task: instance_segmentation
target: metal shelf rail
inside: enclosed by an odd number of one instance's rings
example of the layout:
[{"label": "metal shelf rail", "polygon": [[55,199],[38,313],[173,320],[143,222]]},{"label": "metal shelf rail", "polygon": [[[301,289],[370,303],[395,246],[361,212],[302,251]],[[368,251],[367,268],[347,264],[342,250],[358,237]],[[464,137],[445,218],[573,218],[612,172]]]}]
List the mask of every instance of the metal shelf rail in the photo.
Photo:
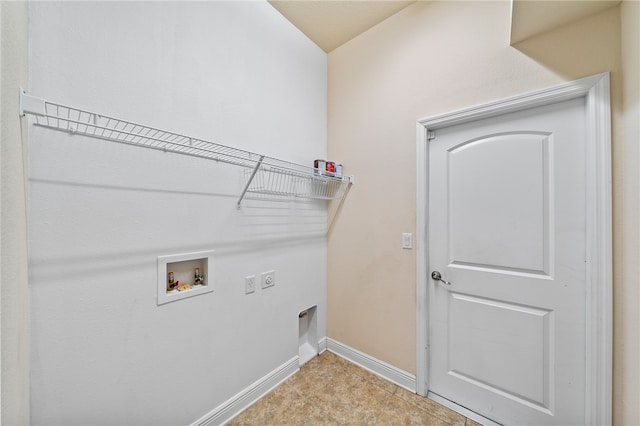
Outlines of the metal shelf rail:
[{"label": "metal shelf rail", "polygon": [[348,186],[354,183],[353,176],[332,176],[315,168],[255,153],[184,135],[52,102],[32,96],[20,90],[20,116],[29,115],[35,118],[34,125],[73,134],[77,134],[125,144],[202,158],[244,167],[246,180],[245,186],[237,202],[238,209],[248,193],[258,194],[259,198],[277,200],[303,198],[307,199],[330,200],[340,199],[346,195]]}]

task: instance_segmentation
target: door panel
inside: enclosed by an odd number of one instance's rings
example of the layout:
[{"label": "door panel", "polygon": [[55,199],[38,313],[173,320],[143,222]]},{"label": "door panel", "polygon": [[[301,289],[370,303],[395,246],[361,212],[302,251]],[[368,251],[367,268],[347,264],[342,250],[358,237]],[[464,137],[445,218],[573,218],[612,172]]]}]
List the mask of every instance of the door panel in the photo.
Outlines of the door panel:
[{"label": "door panel", "polygon": [[[450,264],[471,265],[493,269],[547,273],[549,262],[549,220],[549,146],[551,138],[549,134],[512,134],[492,135],[459,145],[447,150],[449,193]],[[505,202],[506,195],[510,199]]]},{"label": "door panel", "polygon": [[438,130],[436,138],[429,142],[429,261],[431,269],[439,271],[450,286],[432,279],[429,285],[429,387],[431,391],[498,422],[510,424],[583,424],[585,409],[585,313],[586,251],[584,99],[577,99]]},{"label": "door panel", "polygon": [[452,318],[449,329],[450,373],[461,379],[512,399],[535,405],[541,408],[548,408],[550,391],[549,386],[550,335],[553,313],[546,310],[451,292],[449,299],[449,309]]}]

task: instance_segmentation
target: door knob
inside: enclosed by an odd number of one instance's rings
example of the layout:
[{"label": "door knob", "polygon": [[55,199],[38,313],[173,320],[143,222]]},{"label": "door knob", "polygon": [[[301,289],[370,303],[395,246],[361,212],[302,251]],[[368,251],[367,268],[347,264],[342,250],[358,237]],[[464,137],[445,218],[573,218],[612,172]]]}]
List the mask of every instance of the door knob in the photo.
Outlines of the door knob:
[{"label": "door knob", "polygon": [[437,280],[435,281],[440,281],[445,284],[447,285],[451,285],[451,282],[449,282],[443,279],[441,273],[437,271],[433,271],[431,274],[432,279]]}]

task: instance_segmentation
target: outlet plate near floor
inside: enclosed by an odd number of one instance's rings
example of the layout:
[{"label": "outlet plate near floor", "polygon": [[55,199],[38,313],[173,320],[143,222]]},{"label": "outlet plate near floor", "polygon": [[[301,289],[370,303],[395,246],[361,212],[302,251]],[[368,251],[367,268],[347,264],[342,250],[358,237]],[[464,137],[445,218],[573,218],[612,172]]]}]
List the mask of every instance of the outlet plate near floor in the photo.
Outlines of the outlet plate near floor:
[{"label": "outlet plate near floor", "polygon": [[273,269],[272,271],[262,272],[261,277],[262,289],[267,289],[265,288],[273,287],[275,284],[275,272]]}]

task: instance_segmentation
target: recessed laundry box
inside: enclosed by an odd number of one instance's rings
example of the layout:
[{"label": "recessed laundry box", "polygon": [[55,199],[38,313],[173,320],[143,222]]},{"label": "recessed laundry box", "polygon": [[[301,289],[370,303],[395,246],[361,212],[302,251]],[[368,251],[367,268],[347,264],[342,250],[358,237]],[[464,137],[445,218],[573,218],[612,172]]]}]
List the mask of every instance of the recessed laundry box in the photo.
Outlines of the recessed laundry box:
[{"label": "recessed laundry box", "polygon": [[163,256],[158,256],[157,304],[160,305],[177,300],[183,299],[202,294],[213,292],[213,281],[210,276],[213,272],[213,251],[197,252]]},{"label": "recessed laundry box", "polygon": [[317,306],[313,306],[299,312],[298,316],[299,328],[299,365],[301,366],[313,358],[318,354],[319,350],[317,334]]}]

